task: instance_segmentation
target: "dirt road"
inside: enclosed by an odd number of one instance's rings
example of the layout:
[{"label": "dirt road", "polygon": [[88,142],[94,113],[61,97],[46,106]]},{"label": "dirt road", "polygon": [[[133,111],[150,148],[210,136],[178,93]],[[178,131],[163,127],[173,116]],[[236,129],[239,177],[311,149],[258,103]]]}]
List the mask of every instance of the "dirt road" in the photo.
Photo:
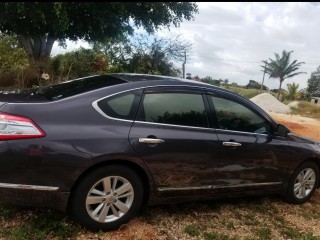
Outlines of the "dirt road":
[{"label": "dirt road", "polygon": [[270,112],[268,113],[277,121],[285,125],[290,128],[291,131],[306,137],[316,140],[320,141],[320,121],[312,118],[309,118],[296,115],[285,114]]}]

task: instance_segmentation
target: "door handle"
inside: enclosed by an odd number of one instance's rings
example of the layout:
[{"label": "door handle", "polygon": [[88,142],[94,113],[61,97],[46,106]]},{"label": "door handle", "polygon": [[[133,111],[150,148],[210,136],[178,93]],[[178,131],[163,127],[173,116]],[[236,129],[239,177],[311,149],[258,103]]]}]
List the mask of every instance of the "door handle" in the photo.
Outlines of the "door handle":
[{"label": "door handle", "polygon": [[153,144],[157,144],[164,143],[165,141],[161,139],[149,138],[139,138],[139,143]]},{"label": "door handle", "polygon": [[240,147],[241,145],[241,143],[233,142],[223,142],[223,146],[228,147]]}]

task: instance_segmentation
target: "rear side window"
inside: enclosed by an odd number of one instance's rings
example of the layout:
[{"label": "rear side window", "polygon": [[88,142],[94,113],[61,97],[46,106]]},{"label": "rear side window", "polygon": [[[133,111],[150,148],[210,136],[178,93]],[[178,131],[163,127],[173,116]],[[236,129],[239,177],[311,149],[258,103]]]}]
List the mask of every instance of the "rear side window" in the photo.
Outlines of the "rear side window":
[{"label": "rear side window", "polygon": [[140,100],[142,94],[142,90],[133,90],[135,91],[131,91],[115,95],[104,99],[97,102],[97,105],[101,111],[105,114],[110,117],[122,119],[127,120],[134,120],[135,115],[137,108],[137,106]]},{"label": "rear side window", "polygon": [[156,123],[161,123],[166,124],[187,126],[200,127],[208,127],[208,117],[205,108],[202,95],[201,94],[177,93],[150,93],[145,95],[138,113],[137,120],[142,121]]}]

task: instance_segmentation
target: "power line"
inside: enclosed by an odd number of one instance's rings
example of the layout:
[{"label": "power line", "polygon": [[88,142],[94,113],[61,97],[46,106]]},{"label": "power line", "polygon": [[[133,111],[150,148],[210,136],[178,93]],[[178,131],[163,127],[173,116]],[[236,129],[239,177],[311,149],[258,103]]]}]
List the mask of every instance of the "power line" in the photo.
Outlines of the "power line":
[{"label": "power line", "polygon": [[[252,63],[257,63],[261,64],[263,62],[261,61],[262,62],[250,61],[236,60],[228,59],[216,58],[205,56],[197,55],[193,54],[190,56],[197,56],[197,57],[210,59],[218,61],[226,61],[237,62]],[[320,65],[320,63],[316,63],[312,62],[309,63],[305,62],[305,64],[310,65]]]}]

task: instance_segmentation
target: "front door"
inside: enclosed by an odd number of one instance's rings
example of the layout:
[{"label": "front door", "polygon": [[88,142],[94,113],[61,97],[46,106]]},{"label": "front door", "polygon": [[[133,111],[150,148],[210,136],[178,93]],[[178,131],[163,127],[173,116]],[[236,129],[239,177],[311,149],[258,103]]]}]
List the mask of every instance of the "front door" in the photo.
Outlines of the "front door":
[{"label": "front door", "polygon": [[[250,188],[267,188],[276,189],[280,187],[286,175],[286,166],[290,160],[290,154],[288,142],[284,138],[273,136],[271,123],[257,112],[244,103],[239,102],[233,99],[210,95],[208,100],[213,106],[216,118],[217,126],[217,134],[221,150],[221,157],[219,162],[214,184],[216,188],[222,188],[236,190],[244,190]],[[285,159],[286,163],[280,161]]]}]

